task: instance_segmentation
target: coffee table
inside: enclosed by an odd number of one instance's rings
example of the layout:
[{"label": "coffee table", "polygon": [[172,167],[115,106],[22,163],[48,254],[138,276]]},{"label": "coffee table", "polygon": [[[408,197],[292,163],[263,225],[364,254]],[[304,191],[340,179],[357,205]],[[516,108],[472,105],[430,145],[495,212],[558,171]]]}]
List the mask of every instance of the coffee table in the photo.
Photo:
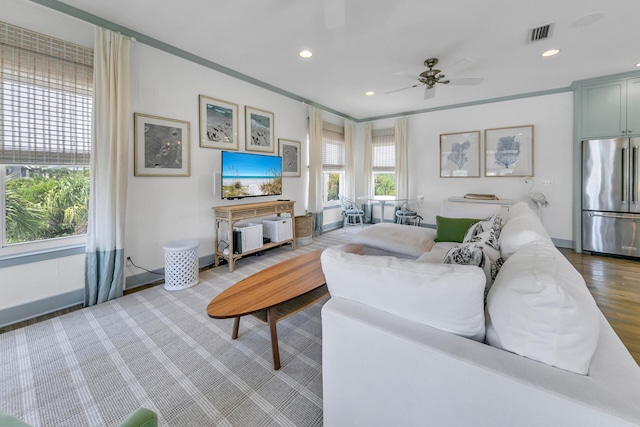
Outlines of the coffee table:
[{"label": "coffee table", "polygon": [[[207,307],[207,313],[210,317],[218,319],[229,318],[234,318],[232,339],[237,339],[240,322],[240,317],[249,314],[253,314],[266,320],[270,328],[274,369],[279,370],[280,362],[276,322],[285,318],[313,304],[327,295],[326,281],[321,266],[320,258],[323,248],[284,261],[269,267],[238,282],[222,292],[211,301]],[[364,254],[363,246],[351,244],[342,249],[352,253]]]}]

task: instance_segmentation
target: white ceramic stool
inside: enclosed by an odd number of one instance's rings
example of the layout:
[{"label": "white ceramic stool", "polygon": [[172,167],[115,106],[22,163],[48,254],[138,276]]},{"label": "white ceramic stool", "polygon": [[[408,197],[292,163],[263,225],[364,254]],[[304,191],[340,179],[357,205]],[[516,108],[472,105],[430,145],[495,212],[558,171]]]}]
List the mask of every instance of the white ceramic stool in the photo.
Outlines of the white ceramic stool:
[{"label": "white ceramic stool", "polygon": [[164,288],[169,291],[173,291],[185,289],[196,285],[199,281],[199,269],[198,252],[199,242],[196,240],[180,240],[167,243],[162,247],[165,251],[165,281]]}]

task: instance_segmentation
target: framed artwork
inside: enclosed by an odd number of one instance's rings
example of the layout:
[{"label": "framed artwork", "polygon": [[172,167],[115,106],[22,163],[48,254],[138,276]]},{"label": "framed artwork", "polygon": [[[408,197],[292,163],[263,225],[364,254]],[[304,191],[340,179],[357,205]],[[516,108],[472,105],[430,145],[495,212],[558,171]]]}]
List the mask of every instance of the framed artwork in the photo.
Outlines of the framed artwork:
[{"label": "framed artwork", "polygon": [[531,125],[489,129],[485,129],[485,176],[490,177],[525,177],[534,175],[533,149],[534,139],[534,126]]},{"label": "framed artwork", "polygon": [[440,178],[459,178],[480,177],[480,131],[471,131],[458,133],[444,134],[440,134]]},{"label": "framed artwork", "polygon": [[135,113],[134,118],[134,176],[190,176],[190,152],[189,148],[190,136],[190,122]]},{"label": "framed artwork", "polygon": [[279,139],[279,154],[282,158],[282,173],[284,177],[297,177],[301,176],[301,142],[287,139]]},{"label": "framed artwork", "polygon": [[200,141],[200,146],[206,148],[214,148],[228,150],[238,150],[238,105],[221,100],[209,97],[203,95],[199,95]]},{"label": "framed artwork", "polygon": [[248,151],[267,152],[274,153],[274,114],[270,112],[247,106],[245,106],[245,120],[246,124],[245,137],[245,149]]}]

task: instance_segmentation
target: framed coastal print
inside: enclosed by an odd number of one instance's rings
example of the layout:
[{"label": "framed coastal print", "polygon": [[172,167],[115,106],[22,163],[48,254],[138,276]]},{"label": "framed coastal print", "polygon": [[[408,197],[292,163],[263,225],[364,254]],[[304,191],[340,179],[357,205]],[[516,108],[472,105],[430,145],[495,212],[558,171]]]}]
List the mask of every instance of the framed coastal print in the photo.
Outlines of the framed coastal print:
[{"label": "framed coastal print", "polygon": [[245,149],[248,151],[265,152],[274,153],[274,114],[270,112],[247,106],[245,106]]},{"label": "framed coastal print", "polygon": [[471,131],[458,133],[444,134],[440,134],[440,178],[461,178],[480,177],[480,131]]},{"label": "framed coastal print", "polygon": [[489,129],[485,129],[485,176],[490,177],[525,177],[534,175],[533,149],[534,141],[534,126],[531,125]]},{"label": "framed coastal print", "polygon": [[134,113],[134,176],[190,176],[190,153],[189,149],[190,135],[190,122],[136,113]]},{"label": "framed coastal print", "polygon": [[206,148],[214,148],[228,150],[238,150],[238,105],[236,104],[202,95],[199,95],[200,140],[200,146]]},{"label": "framed coastal print", "polygon": [[279,139],[279,154],[282,158],[282,173],[284,177],[297,177],[301,176],[301,170],[300,166],[301,160],[301,142],[287,139]]}]

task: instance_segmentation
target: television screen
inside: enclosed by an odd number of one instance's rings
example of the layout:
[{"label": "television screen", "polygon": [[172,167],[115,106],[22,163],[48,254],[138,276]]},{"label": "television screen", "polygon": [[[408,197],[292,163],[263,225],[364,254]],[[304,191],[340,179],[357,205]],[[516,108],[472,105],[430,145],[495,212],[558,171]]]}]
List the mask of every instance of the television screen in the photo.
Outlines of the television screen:
[{"label": "television screen", "polygon": [[221,197],[227,199],[261,196],[282,195],[282,158],[278,156],[273,156],[240,152],[222,151],[221,159]]}]

